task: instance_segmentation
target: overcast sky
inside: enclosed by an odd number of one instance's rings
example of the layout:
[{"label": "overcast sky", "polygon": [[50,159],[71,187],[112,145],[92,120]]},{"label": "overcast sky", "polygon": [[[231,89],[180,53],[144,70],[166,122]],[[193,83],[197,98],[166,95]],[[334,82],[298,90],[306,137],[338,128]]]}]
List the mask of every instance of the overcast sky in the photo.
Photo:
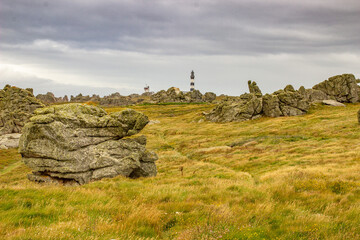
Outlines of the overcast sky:
[{"label": "overcast sky", "polygon": [[292,83],[297,88],[303,85],[308,88],[334,75],[345,73],[352,73],[360,79],[360,0],[354,0],[185,0],[63,0],[59,1],[41,0],[0,0],[0,87],[9,84],[21,87],[33,87],[36,94],[51,91],[56,95],[95,94],[106,95],[117,91],[124,95],[143,92],[143,88],[147,83],[153,92],[175,86],[183,90],[189,90],[191,69],[195,71],[195,87],[202,92],[211,91],[218,94],[239,95],[247,91],[247,80],[255,80],[263,92],[272,92]]}]

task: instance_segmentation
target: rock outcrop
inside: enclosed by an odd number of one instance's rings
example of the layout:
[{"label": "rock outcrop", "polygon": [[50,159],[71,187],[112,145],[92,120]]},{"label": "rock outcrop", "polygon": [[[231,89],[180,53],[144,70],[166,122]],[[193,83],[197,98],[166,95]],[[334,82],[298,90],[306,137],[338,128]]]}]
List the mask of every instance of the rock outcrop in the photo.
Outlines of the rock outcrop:
[{"label": "rock outcrop", "polygon": [[136,97],[140,95],[134,96],[123,96],[119,94],[121,93],[115,93],[108,96],[103,97],[100,101],[100,105],[105,106],[126,106],[131,105],[136,103],[132,100],[132,97]]},{"label": "rock outcrop", "polygon": [[70,102],[91,102],[89,101],[94,102],[100,102],[100,98],[101,99],[99,95],[92,94],[94,95],[91,96],[87,95],[85,96],[84,97],[81,93],[76,96],[75,97],[71,95],[70,100]]},{"label": "rock outcrop", "polygon": [[185,102],[185,98],[183,93],[181,92],[179,88],[172,87],[167,90],[168,91],[162,90],[152,95],[151,96],[150,98],[152,102],[158,103],[175,102]]},{"label": "rock outcrop", "polygon": [[272,94],[268,94],[264,95],[262,99],[263,105],[263,113],[265,116],[272,117],[289,116],[293,116],[305,114],[308,110],[310,106],[310,102],[301,94],[297,90],[296,92],[290,84],[283,89],[277,91]]},{"label": "rock outcrop", "polygon": [[[357,84],[358,82],[352,74],[344,74],[329,78],[329,79],[316,85],[311,89],[306,89],[302,86],[296,91],[292,85],[287,85],[283,90],[279,90],[271,94],[266,94],[263,96],[256,82],[248,81],[248,85],[251,97],[245,99],[246,94],[239,97],[220,97],[221,101],[219,105],[214,108],[210,113],[205,114],[206,118],[211,121],[218,122],[241,121],[257,118],[262,115],[270,117],[291,116],[301,115],[307,113],[312,103],[321,103],[334,106],[346,106],[338,102],[354,103],[359,101],[360,88]],[[254,97],[258,98],[257,101]]]},{"label": "rock outcrop", "polygon": [[343,75],[339,75],[331,77],[329,79],[322,82],[314,86],[313,89],[322,91],[332,99],[333,99],[339,102],[352,103],[358,102],[359,100],[359,88],[357,84],[357,82],[353,74],[341,74]]},{"label": "rock outcrop", "polygon": [[38,100],[34,97],[32,93],[26,90],[8,85],[6,85],[3,90],[0,90],[0,135],[14,133],[20,133],[24,125],[28,120],[31,116],[35,109],[40,108],[45,106]]},{"label": "rock outcrop", "polygon": [[124,138],[139,133],[149,121],[145,115],[130,109],[119,112],[108,114],[101,108],[93,106],[77,104],[67,104],[65,105],[58,105],[36,110],[35,114],[25,126],[20,141],[19,150],[26,165],[33,169],[33,173],[27,177],[31,180],[40,182],[47,181],[55,181],[67,184],[83,184],[91,181],[120,175],[133,178],[139,177],[156,176],[156,163],[157,157],[155,153],[146,150],[146,138],[142,136],[134,138]]},{"label": "rock outcrop", "polygon": [[190,103],[197,103],[202,102],[204,101],[203,96],[199,90],[195,90],[188,92],[184,94],[185,102]]},{"label": "rock outcrop", "polygon": [[298,91],[305,99],[311,103],[314,103],[321,102],[324,100],[330,99],[330,97],[325,93],[319,90],[313,89],[306,89],[302,86],[301,86]]},{"label": "rock outcrop", "polygon": [[255,96],[255,94],[244,94],[237,98],[232,98],[234,99],[229,98],[219,104],[209,113],[205,114],[207,120],[214,122],[224,122],[243,121],[257,118],[261,116],[262,108],[262,99]]},{"label": "rock outcrop", "polygon": [[216,94],[209,92],[204,95],[202,95],[200,91],[196,90],[184,93],[185,92],[180,91],[180,89],[175,87],[170,87],[167,91],[163,90],[151,95],[150,100],[151,98],[151,102],[156,103],[172,103],[170,102],[179,103],[181,102],[186,103],[194,103],[207,102],[211,102],[215,100],[216,98]]}]

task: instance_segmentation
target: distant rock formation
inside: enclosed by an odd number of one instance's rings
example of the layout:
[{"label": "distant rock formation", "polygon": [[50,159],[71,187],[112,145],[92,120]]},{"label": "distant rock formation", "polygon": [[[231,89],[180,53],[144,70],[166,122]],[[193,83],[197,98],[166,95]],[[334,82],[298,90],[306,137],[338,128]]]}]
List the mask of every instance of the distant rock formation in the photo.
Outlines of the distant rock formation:
[{"label": "distant rock formation", "polygon": [[302,86],[296,91],[292,85],[287,85],[283,90],[279,90],[271,94],[267,94],[263,95],[255,82],[249,81],[248,84],[250,94],[245,94],[238,97],[224,97],[220,103],[210,112],[205,115],[208,121],[219,122],[242,121],[257,118],[262,115],[270,117],[291,116],[301,115],[307,113],[312,103],[322,102],[328,104],[339,106],[336,102],[354,103],[359,101],[359,97],[360,89],[353,74],[344,74],[332,77],[316,85],[311,89],[306,89]]},{"label": "distant rock formation", "polygon": [[126,106],[131,105],[136,103],[132,100],[132,97],[136,97],[141,95],[131,96],[121,96],[120,93],[115,93],[108,96],[106,96],[100,99],[100,105],[109,107],[110,106]]},{"label": "distant rock formation", "polygon": [[70,102],[76,103],[87,102],[100,102],[100,98],[101,99],[99,95],[92,94],[94,95],[91,96],[87,95],[85,96],[84,97],[81,93],[76,96],[75,97],[71,95],[70,100]]},{"label": "distant rock formation", "polygon": [[32,115],[35,109],[39,108],[44,107],[43,103],[34,97],[32,93],[26,90],[12,86],[6,85],[3,90],[0,90],[0,135],[14,133],[20,133],[23,127],[28,120]]},{"label": "distant rock formation", "polygon": [[68,98],[65,94],[64,98],[60,97],[55,97],[55,95],[51,92],[47,92],[47,94],[39,94],[35,97],[44,103],[46,104],[50,104],[59,103],[68,102]]},{"label": "distant rock formation", "polygon": [[194,103],[207,102],[211,102],[215,100],[216,98],[216,94],[209,92],[205,93],[205,95],[202,95],[200,91],[196,90],[184,93],[178,88],[174,87],[170,87],[167,91],[163,90],[151,95],[150,100],[151,98],[151,102],[156,103],[172,103],[170,102],[179,103]]},{"label": "distant rock formation", "polygon": [[95,180],[113,177],[120,175],[133,178],[155,176],[157,172],[155,162],[158,156],[154,153],[146,150],[146,137],[142,136],[134,138],[123,138],[139,133],[149,121],[146,115],[129,109],[119,112],[108,114],[101,108],[93,106],[77,104],[67,104],[65,105],[56,105],[36,110],[35,114],[25,126],[20,139],[19,150],[26,165],[33,169],[33,173],[28,176],[29,180],[40,182],[58,182],[66,184],[83,184]]}]

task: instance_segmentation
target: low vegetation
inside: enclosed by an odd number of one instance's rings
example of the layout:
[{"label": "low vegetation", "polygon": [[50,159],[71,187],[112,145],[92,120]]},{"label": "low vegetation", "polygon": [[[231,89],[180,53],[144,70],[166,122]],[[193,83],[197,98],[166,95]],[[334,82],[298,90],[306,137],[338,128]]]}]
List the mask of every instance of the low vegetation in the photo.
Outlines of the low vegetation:
[{"label": "low vegetation", "polygon": [[[348,104],[346,108],[321,106],[313,107],[307,115],[293,117],[265,118],[244,122],[220,124],[204,121],[202,112],[211,110],[215,105],[205,104],[188,104],[184,105],[146,105],[131,107],[148,115],[150,119],[159,121],[149,125],[141,132],[148,137],[148,148],[159,154],[157,178],[128,179],[121,177],[103,180],[76,187],[37,184],[27,180],[26,175],[31,171],[22,162],[16,150],[0,150],[0,239],[292,239],[360,239],[360,129],[356,115],[360,104]],[[107,108],[109,112],[118,111],[123,108]]]}]

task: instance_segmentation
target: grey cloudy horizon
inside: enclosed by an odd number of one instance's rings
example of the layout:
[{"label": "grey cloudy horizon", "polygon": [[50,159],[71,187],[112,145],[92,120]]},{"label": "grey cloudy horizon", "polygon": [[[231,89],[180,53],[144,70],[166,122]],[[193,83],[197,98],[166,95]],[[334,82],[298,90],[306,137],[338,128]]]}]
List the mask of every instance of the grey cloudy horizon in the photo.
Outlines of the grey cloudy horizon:
[{"label": "grey cloudy horizon", "polygon": [[36,93],[53,92],[57,95],[95,94],[106,95],[116,91],[122,94],[141,93],[145,84],[150,85],[152,91],[157,91],[174,86],[188,91],[190,71],[195,70],[195,87],[202,92],[211,91],[218,94],[239,95],[247,91],[247,81],[251,79],[257,82],[263,92],[272,92],[291,84],[297,88],[301,86],[310,87],[334,75],[345,73],[351,73],[360,78],[360,0],[305,0],[301,1],[279,0],[244,0],[240,1],[224,0],[184,0],[180,1],[158,0],[151,1],[141,0],[72,0],[55,1],[37,0],[0,0],[0,85],[10,84],[22,87],[33,87]]}]

